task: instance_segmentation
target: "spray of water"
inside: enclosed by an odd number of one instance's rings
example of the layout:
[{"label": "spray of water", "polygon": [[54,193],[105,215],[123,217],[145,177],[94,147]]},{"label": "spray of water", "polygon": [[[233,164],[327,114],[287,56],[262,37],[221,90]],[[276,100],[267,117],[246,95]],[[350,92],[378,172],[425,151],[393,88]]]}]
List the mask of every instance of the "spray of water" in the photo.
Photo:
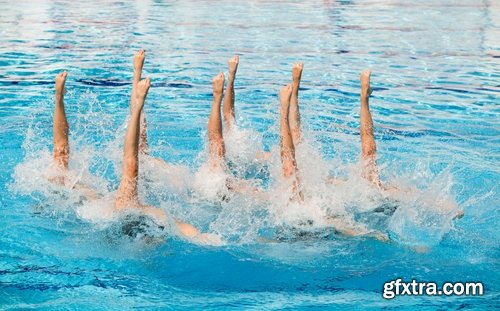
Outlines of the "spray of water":
[{"label": "spray of water", "polygon": [[[198,164],[193,167],[171,163],[149,156],[141,156],[140,190],[141,200],[164,209],[170,216],[192,224],[203,230],[220,235],[227,244],[251,244],[266,240],[294,240],[306,237],[331,238],[331,232],[359,234],[387,234],[394,240],[411,247],[436,245],[452,227],[452,219],[459,210],[452,193],[453,181],[451,171],[445,170],[435,176],[423,162],[412,171],[398,170],[396,165],[391,164],[386,183],[398,186],[396,191],[384,191],[371,185],[361,177],[360,167],[355,162],[342,165],[340,159],[325,160],[312,135],[306,135],[296,149],[296,154],[305,202],[290,202],[292,192],[291,181],[282,177],[278,146],[273,148],[266,157],[262,157],[262,133],[235,126],[225,133],[228,165],[225,170],[215,172],[205,163],[207,150],[200,152]],[[70,146],[71,150],[70,171],[65,173],[66,184],[51,182],[62,173],[51,165],[51,131],[42,113],[36,112],[27,130],[23,147],[26,158],[14,169],[12,190],[18,194],[31,196],[48,211],[69,214],[113,235],[123,234],[153,237],[160,235],[159,231],[174,234],[173,229],[148,226],[146,221],[138,216],[131,221],[113,213],[113,198],[121,173],[122,144],[126,121],[114,132],[111,117],[104,115],[100,104],[95,95],[87,91],[80,98],[75,119],[71,121]],[[144,229],[134,232],[122,224],[134,222]],[[232,184],[237,191],[228,190],[228,183]],[[90,196],[89,189],[96,190]],[[332,175],[344,177],[334,179]]]}]

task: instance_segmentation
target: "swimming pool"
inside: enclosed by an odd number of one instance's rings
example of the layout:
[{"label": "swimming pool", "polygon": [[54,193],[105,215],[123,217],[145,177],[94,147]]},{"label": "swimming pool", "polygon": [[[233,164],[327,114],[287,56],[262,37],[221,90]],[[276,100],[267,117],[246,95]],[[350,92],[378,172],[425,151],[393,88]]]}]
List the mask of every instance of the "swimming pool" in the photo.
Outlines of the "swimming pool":
[{"label": "swimming pool", "polygon": [[[237,309],[332,308],[345,309],[412,308],[431,309],[487,309],[498,305],[499,256],[498,227],[500,128],[499,88],[500,68],[499,5],[493,1],[344,1],[302,2],[160,1],[110,2],[38,1],[37,5],[0,0],[0,141],[2,145],[0,179],[0,307],[7,309],[113,309],[134,308]],[[321,233],[303,238],[262,239],[276,227],[274,218],[250,201],[238,200],[215,206],[176,192],[172,180],[181,181],[192,173],[172,175],[151,174],[141,191],[145,199],[210,231],[220,233],[227,243],[220,247],[203,247],[169,236],[163,242],[151,243],[121,237],[97,217],[100,206],[87,207],[93,212],[82,218],[82,203],[69,195],[61,197],[44,188],[40,175],[50,157],[53,84],[55,73],[68,69],[66,105],[71,129],[72,167],[94,185],[112,191],[117,185],[124,123],[128,112],[132,52],[143,47],[148,53],[144,71],[154,81],[145,107],[149,122],[149,137],[154,155],[195,172],[202,161],[211,96],[211,76],[226,69],[227,59],[236,52],[240,55],[236,92],[237,119],[241,132],[232,143],[244,149],[242,162],[248,161],[248,145],[273,151],[278,142],[278,88],[289,80],[292,62],[305,62],[300,99],[306,138],[312,151],[301,166],[308,180],[324,171],[341,175],[352,171],[359,156],[358,112],[359,71],[370,66],[374,91],[371,107],[375,123],[379,159],[384,179],[415,185],[425,192],[386,225],[394,240],[388,244],[367,238],[344,238]],[[421,281],[483,281],[485,297],[398,297],[390,301],[382,298],[383,283],[399,277]],[[354,182],[345,194],[329,187],[327,201],[362,205],[369,204],[370,190]],[[452,222],[424,212],[442,197],[456,201],[465,212],[465,218]],[[430,248],[425,252],[415,252],[416,245]]]}]

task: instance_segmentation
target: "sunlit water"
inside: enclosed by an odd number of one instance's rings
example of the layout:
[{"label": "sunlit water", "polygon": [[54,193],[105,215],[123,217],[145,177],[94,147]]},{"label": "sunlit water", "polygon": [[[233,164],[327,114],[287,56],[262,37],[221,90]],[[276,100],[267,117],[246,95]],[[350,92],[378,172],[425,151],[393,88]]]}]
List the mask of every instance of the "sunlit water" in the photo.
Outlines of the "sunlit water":
[{"label": "sunlit water", "polygon": [[[363,309],[402,306],[408,308],[485,308],[498,306],[499,255],[498,230],[500,126],[499,90],[500,76],[499,5],[494,1],[378,1],[268,2],[180,1],[172,3],[142,1],[99,4],[91,1],[39,1],[34,4],[0,0],[0,140],[2,145],[0,180],[0,307],[5,308],[167,308],[262,308],[269,309],[318,307]],[[110,206],[121,175],[121,151],[128,110],[132,53],[141,47],[148,51],[144,71],[154,81],[146,103],[151,154],[174,165],[168,169],[147,158],[142,164],[140,196],[145,201],[222,238],[224,246],[208,247],[185,242],[170,227],[162,231],[153,229],[133,239],[122,235],[121,221],[112,215]],[[233,174],[246,178],[265,190],[267,197],[228,194],[228,202],[213,202],[218,179],[204,172],[207,121],[211,100],[211,76],[227,69],[227,59],[236,52],[241,58],[235,87],[238,130],[225,137]],[[302,207],[287,203],[287,188],[279,178],[277,89],[290,80],[290,67],[296,60],[305,62],[300,98],[305,141],[296,151],[307,197]],[[71,129],[71,179],[96,187],[104,197],[98,201],[84,201],[79,193],[46,183],[52,148],[53,79],[56,73],[68,69],[66,108]],[[412,191],[403,195],[388,195],[370,187],[359,176],[359,71],[370,66],[374,91],[371,104],[376,130],[379,164],[384,181]],[[382,300],[382,283],[399,277],[424,281],[484,281],[485,297],[399,297],[390,301]],[[391,236],[389,243],[366,237],[351,238],[336,235],[324,218],[335,214],[344,222],[358,221],[367,230],[379,230]],[[393,204],[399,207],[391,217],[372,210]],[[338,187],[323,182],[330,175],[348,180]],[[268,161],[255,161],[255,154],[264,150],[272,152]],[[463,219],[452,221],[456,209],[465,211]]]}]

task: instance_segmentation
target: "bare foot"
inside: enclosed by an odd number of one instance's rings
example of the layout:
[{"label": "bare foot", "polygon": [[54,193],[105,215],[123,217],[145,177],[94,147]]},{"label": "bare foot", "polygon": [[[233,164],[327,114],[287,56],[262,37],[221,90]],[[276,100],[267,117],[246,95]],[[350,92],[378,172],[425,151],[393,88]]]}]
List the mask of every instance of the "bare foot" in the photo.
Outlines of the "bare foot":
[{"label": "bare foot", "polygon": [[234,55],[228,62],[229,72],[229,81],[234,81],[235,77],[239,62],[239,57],[238,55]]},{"label": "bare foot", "polygon": [[140,74],[142,71],[143,66],[145,58],[145,50],[140,50],[134,54],[133,60],[134,72],[138,73],[139,75],[139,80],[140,78]]},{"label": "bare foot", "polygon": [[361,96],[366,97],[370,96],[372,92],[372,90],[370,86],[370,79],[371,73],[370,69],[367,69],[363,71],[360,76],[361,88]]},{"label": "bare foot", "polygon": [[57,75],[55,81],[56,95],[60,95],[60,96],[64,95],[66,78],[67,78],[67,73],[65,70]]},{"label": "bare foot", "polygon": [[213,86],[213,94],[221,96],[223,92],[224,88],[224,74],[221,72],[213,78],[212,82]]},{"label": "bare foot", "polygon": [[292,86],[293,85],[289,84],[284,86],[280,89],[280,95],[279,93],[282,111],[286,110],[286,111],[288,115],[288,109],[290,104],[290,100],[292,92]]},{"label": "bare foot", "polygon": [[140,81],[137,86],[137,98],[136,105],[132,108],[135,110],[142,110],[148,91],[150,87],[151,81],[150,83],[150,78],[147,78]]},{"label": "bare foot", "polygon": [[297,63],[293,65],[292,70],[292,78],[293,84],[298,86],[300,83],[303,67],[303,63]]}]

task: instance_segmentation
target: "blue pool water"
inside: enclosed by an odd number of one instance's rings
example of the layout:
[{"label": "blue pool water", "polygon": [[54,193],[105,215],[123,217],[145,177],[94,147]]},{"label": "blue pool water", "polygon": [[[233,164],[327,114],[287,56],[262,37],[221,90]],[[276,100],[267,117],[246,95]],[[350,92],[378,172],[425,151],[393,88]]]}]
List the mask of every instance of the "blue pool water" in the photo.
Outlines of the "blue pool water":
[{"label": "blue pool water", "polygon": [[[207,1],[129,1],[100,3],[96,1],[0,1],[0,193],[0,309],[127,309],[131,308],[240,309],[393,309],[489,309],[499,306],[499,239],[500,161],[500,6],[498,1],[461,0],[457,1]],[[118,184],[121,167],[120,159],[131,84],[131,56],[139,47],[147,50],[145,73],[153,82],[146,105],[152,154],[177,166],[168,172],[154,166],[144,167],[140,191],[142,199],[223,238],[224,246],[208,247],[186,242],[172,234],[154,232],[157,242],[125,238],[116,232],[120,221],[103,217],[107,204],[82,202],[70,192],[55,192],[45,181],[43,174],[50,162],[54,75],[64,69],[68,71],[66,105],[70,126],[71,168],[74,175],[111,197]],[[211,77],[227,68],[227,59],[235,53],[241,55],[236,85],[236,106],[239,129],[227,142],[229,154],[239,173],[260,180],[271,193],[276,186],[278,130],[277,89],[290,80],[290,66],[297,61],[305,62],[300,98],[305,136],[304,150],[298,150],[298,161],[309,196],[304,206],[286,208],[274,196],[262,203],[240,196],[220,205],[201,198],[189,185],[205,157],[206,124],[211,102]],[[420,190],[401,199],[401,206],[391,218],[363,214],[386,199],[356,177],[359,148],[359,72],[366,67],[372,68],[373,97],[371,101],[381,171],[385,181]],[[407,281],[483,281],[486,294],[482,297],[398,297],[390,301],[382,298],[383,282],[400,277]],[[368,238],[349,238],[332,235],[323,225],[304,228],[309,234],[296,234],[289,224],[322,218],[328,209],[340,210],[391,235],[390,243]],[[443,202],[452,202],[466,213],[462,219],[454,221],[439,209]],[[329,174],[349,179],[345,186],[326,186],[320,177]],[[262,149],[272,151],[269,164],[252,161],[254,153]]]}]

